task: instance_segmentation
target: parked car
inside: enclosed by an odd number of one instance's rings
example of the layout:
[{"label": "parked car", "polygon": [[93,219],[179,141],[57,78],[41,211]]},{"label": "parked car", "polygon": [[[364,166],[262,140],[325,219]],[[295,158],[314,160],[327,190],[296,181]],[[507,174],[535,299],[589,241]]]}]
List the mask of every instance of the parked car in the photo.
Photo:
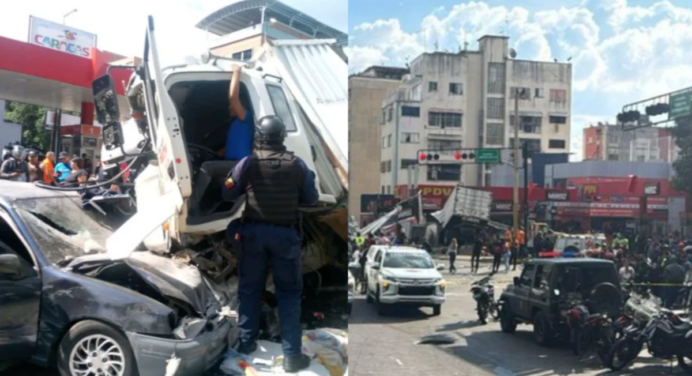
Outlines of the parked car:
[{"label": "parked car", "polygon": [[444,265],[435,266],[433,259],[425,250],[416,248],[399,246],[390,247],[386,246],[373,246],[369,251],[365,271],[367,278],[367,287],[366,298],[368,303],[376,303],[378,315],[383,315],[388,307],[399,305],[405,305],[421,307],[433,307],[433,315],[441,315],[441,305],[445,302],[446,283],[439,271],[444,269]]},{"label": "parked car", "polygon": [[[181,360],[177,374],[199,375],[214,365],[226,350],[231,322],[223,313],[231,300],[225,290],[203,275],[197,267],[144,251],[135,251],[125,259],[112,259],[105,251],[105,242],[113,232],[101,214],[82,209],[80,195],[42,189],[34,184],[0,181],[0,313],[0,360],[24,360],[45,366],[56,366],[62,376],[92,375],[164,375],[167,362],[173,355]],[[98,223],[91,217],[100,216]]]},{"label": "parked car", "polygon": [[500,298],[500,320],[502,331],[506,333],[514,333],[518,324],[532,324],[535,339],[538,344],[545,345],[552,343],[555,338],[569,334],[565,319],[561,312],[570,301],[578,300],[586,302],[590,314],[607,313],[611,318],[622,310],[622,294],[614,263],[608,260],[585,258],[555,258],[553,259],[534,259],[525,263],[521,276],[514,278],[514,283],[506,288]]}]

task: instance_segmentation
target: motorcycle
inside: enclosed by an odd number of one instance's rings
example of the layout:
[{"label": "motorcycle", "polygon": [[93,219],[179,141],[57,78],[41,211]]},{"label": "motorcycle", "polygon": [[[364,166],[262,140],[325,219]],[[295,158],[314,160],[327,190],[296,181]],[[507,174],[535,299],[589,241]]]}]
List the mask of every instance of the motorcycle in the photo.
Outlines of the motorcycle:
[{"label": "motorcycle", "polygon": [[692,365],[685,362],[685,358],[692,359],[692,324],[682,320],[671,311],[663,309],[655,315],[643,326],[637,326],[635,322],[625,330],[622,338],[615,342],[608,354],[605,364],[614,372],[624,368],[637,358],[645,344],[652,357],[669,360],[677,357],[679,365],[688,375],[692,375]]},{"label": "motorcycle", "polygon": [[476,301],[476,309],[478,314],[479,322],[486,325],[488,314],[495,320],[497,320],[499,316],[499,308],[494,296],[494,286],[491,280],[491,275],[478,281],[472,283],[470,291],[472,292],[474,300]]},{"label": "motorcycle", "polygon": [[570,344],[572,345],[573,353],[581,359],[588,350],[595,346],[597,354],[604,364],[608,352],[612,345],[613,339],[615,335],[613,329],[613,323],[606,313],[601,313],[591,314],[584,301],[570,301],[562,312],[570,332]]}]

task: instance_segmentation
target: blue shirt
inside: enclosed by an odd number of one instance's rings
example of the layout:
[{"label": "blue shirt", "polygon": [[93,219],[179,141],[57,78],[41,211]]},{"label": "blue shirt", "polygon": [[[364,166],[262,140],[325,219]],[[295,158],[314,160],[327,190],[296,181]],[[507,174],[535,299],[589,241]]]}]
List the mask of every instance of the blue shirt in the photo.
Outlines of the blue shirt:
[{"label": "blue shirt", "polygon": [[57,181],[62,182],[70,175],[71,171],[71,170],[64,162],[60,162],[55,166],[54,171],[57,175],[58,173]]},{"label": "blue shirt", "polygon": [[254,126],[252,112],[245,108],[245,119],[243,120],[237,117],[233,120],[227,133],[227,137],[225,151],[225,160],[240,160],[252,154],[253,150]]},{"label": "blue shirt", "polygon": [[[240,196],[246,193],[246,188],[247,182],[244,175],[249,165],[249,158],[245,157],[235,166],[231,173],[231,177],[233,181],[233,186],[228,186],[224,185],[222,193],[223,199],[227,201],[234,201]],[[302,159],[296,157],[296,160],[300,167],[303,173],[303,182],[299,198],[299,204],[302,206],[313,206],[317,204],[319,197],[319,193],[316,187],[316,181],[314,172],[308,168]]]}]

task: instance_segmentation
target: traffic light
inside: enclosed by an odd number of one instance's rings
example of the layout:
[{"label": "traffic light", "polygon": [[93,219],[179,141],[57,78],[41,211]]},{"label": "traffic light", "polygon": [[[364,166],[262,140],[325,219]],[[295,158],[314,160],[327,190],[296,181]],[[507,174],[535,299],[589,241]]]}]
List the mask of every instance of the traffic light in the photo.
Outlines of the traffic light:
[{"label": "traffic light", "polygon": [[669,104],[665,103],[656,103],[658,104],[651,105],[646,107],[645,110],[646,114],[650,116],[655,116],[663,114],[669,112]]},{"label": "traffic light", "polygon": [[419,158],[420,161],[438,161],[440,158],[439,154],[437,153],[428,152],[428,153],[422,152],[424,153],[420,153]]},{"label": "traffic light", "polygon": [[631,110],[631,111],[622,112],[617,115],[617,119],[620,123],[624,123],[635,122],[639,121],[641,115],[639,111],[635,110]]}]

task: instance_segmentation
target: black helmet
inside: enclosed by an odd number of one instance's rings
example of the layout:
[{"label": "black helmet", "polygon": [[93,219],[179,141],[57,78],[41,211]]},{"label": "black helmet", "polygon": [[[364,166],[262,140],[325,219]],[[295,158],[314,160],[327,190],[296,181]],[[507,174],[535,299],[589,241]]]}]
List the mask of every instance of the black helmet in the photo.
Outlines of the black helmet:
[{"label": "black helmet", "polygon": [[255,140],[258,144],[279,144],[283,142],[286,137],[286,128],[284,122],[279,117],[271,115],[260,118],[256,127]]}]

